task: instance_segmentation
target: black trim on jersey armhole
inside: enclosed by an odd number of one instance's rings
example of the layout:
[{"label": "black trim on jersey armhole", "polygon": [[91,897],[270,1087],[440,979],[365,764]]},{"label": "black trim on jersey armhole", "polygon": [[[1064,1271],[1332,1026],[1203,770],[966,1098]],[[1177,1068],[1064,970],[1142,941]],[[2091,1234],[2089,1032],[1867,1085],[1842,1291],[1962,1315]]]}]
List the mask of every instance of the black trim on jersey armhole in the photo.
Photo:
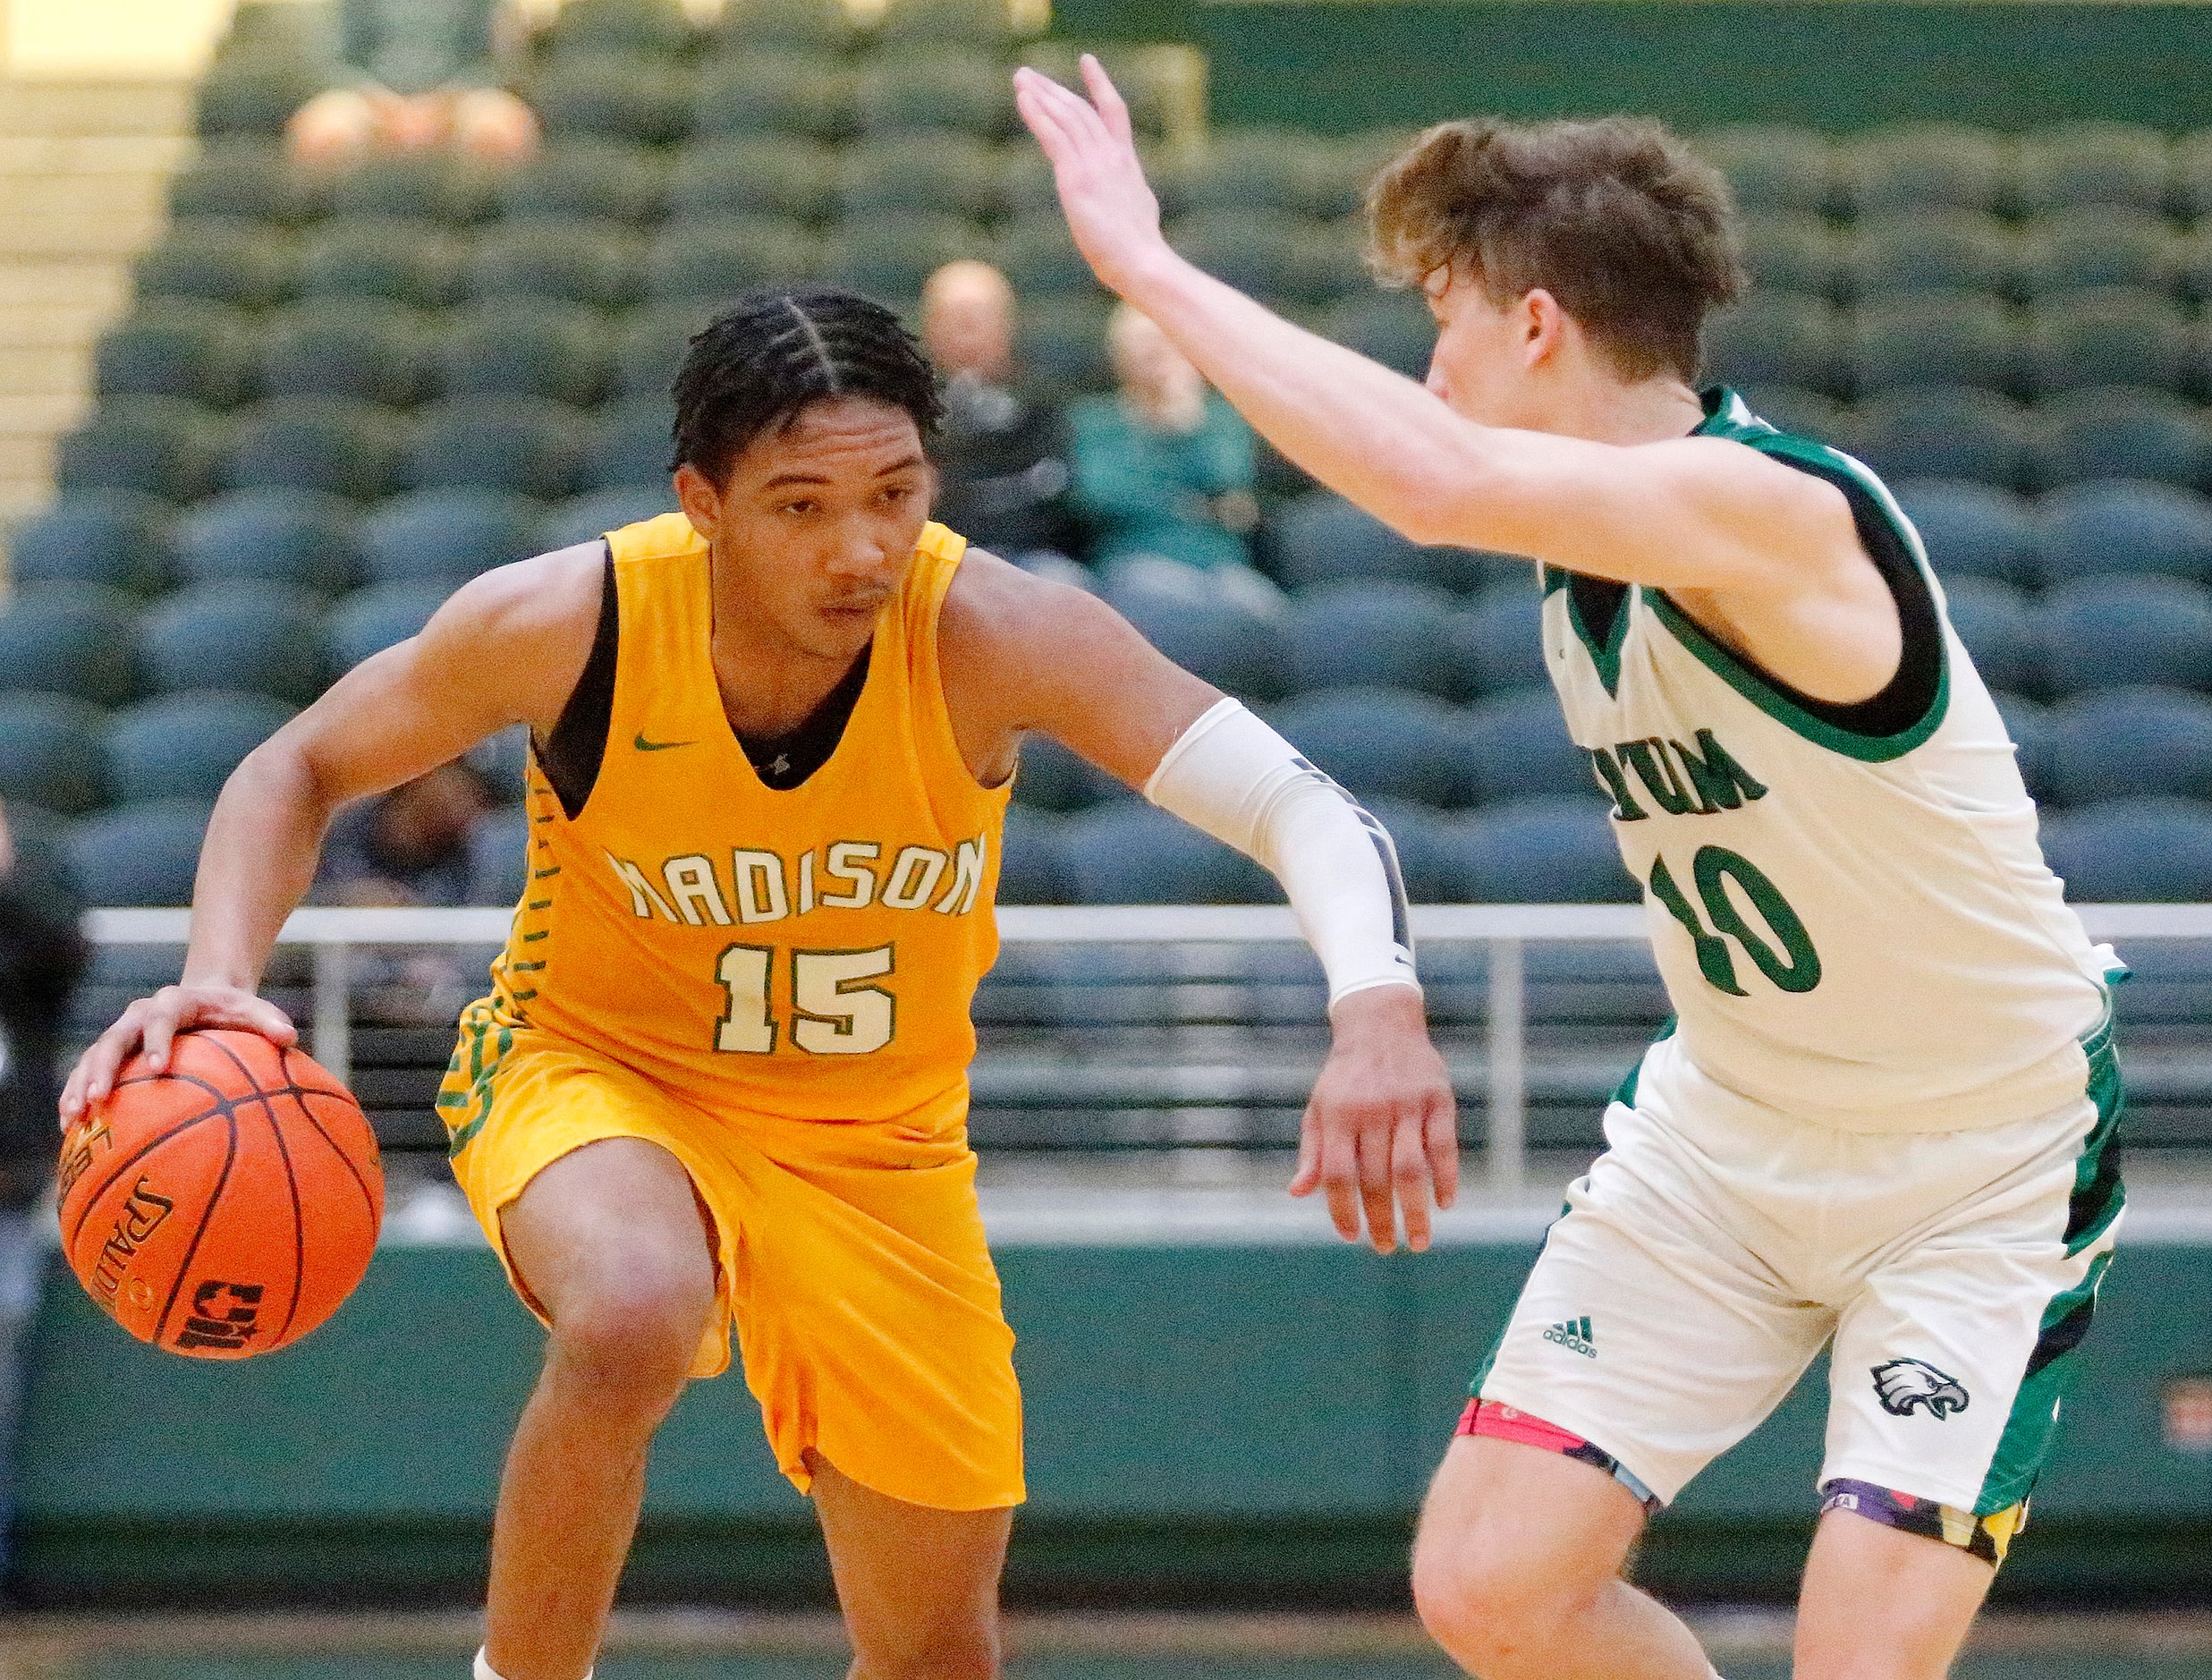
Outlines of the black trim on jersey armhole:
[{"label": "black trim on jersey armhole", "polygon": [[572,821],[581,815],[591,793],[606,754],[611,724],[619,650],[619,606],[614,559],[608,544],[599,614],[592,646],[585,666],[547,740],[534,743],[541,769],[560,800],[566,817]]},{"label": "black trim on jersey armhole", "polygon": [[1827,702],[1805,695],[1741,655],[1736,656],[1781,694],[1810,716],[1844,733],[1877,739],[1891,738],[1910,730],[1928,716],[1942,688],[1945,661],[1943,625],[1927,575],[1872,494],[1844,470],[1831,470],[1778,452],[1767,457],[1831,482],[1845,495],[1860,543],[1881,573],[1898,610],[1903,644],[1897,669],[1886,687],[1862,702]]}]

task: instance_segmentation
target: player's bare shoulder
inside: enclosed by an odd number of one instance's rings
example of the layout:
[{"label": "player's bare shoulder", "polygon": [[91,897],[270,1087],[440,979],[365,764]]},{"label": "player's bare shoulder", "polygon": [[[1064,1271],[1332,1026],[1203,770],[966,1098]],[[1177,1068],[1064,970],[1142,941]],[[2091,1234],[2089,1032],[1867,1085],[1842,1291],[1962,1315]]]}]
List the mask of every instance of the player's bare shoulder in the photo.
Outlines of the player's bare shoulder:
[{"label": "player's bare shoulder", "polygon": [[471,664],[506,688],[517,712],[541,731],[550,729],[582,674],[598,628],[606,584],[607,548],[603,541],[572,546],[493,569],[469,581],[450,598],[422,632],[423,652],[433,658]]}]

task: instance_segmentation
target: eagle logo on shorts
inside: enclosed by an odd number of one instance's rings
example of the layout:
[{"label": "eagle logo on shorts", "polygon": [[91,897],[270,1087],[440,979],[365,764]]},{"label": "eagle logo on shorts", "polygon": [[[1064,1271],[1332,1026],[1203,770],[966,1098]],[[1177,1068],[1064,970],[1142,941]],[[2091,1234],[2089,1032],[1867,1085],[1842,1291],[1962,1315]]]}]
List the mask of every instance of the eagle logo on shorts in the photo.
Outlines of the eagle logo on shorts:
[{"label": "eagle logo on shorts", "polygon": [[1938,1421],[1969,1407],[1970,1395],[1960,1381],[1925,1362],[1910,1358],[1894,1360],[1870,1369],[1878,1400],[1886,1412],[1899,1417],[1911,1415],[1917,1408],[1923,1408]]}]

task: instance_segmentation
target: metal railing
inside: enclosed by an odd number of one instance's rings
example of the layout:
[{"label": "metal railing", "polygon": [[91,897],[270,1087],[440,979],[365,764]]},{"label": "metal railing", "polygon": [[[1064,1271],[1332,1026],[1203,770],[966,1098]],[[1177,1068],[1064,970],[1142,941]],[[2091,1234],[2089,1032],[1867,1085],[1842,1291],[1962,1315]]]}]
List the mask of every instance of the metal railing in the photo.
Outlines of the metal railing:
[{"label": "metal railing", "polygon": [[[1477,943],[1486,947],[1485,1104],[1487,1129],[1484,1167],[1493,1188],[1511,1192],[1523,1182],[1527,1143],[1526,946],[1532,943],[1635,943],[1648,932],[1644,907],[1631,904],[1532,905],[1420,905],[1411,912],[1416,942]],[[351,954],[362,946],[499,946],[507,938],[512,913],[508,908],[318,908],[299,909],[284,924],[278,944],[312,949],[313,1004],[309,1046],[316,1059],[343,1082],[352,1072]],[[1281,906],[1001,906],[996,914],[1004,944],[1247,944],[1298,941],[1301,937],[1290,910]],[[2093,939],[2119,943],[2153,939],[2212,939],[2212,904],[2110,904],[2077,907]],[[134,908],[87,911],[83,930],[95,945],[183,946],[190,935],[189,910]]]}]

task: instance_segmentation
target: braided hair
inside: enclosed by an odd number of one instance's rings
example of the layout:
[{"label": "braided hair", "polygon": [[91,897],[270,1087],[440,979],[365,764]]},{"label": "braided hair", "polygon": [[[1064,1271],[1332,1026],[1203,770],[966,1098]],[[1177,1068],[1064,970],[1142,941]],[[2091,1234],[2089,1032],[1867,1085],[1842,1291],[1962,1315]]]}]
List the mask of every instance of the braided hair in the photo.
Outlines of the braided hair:
[{"label": "braided hair", "polygon": [[944,417],[939,376],[893,311],[858,295],[826,286],[770,286],[747,293],[694,337],[674,382],[673,471],[689,463],[719,483],[742,452],[761,435],[789,421],[812,403],[848,396],[867,397],[906,412],[927,439]]}]

